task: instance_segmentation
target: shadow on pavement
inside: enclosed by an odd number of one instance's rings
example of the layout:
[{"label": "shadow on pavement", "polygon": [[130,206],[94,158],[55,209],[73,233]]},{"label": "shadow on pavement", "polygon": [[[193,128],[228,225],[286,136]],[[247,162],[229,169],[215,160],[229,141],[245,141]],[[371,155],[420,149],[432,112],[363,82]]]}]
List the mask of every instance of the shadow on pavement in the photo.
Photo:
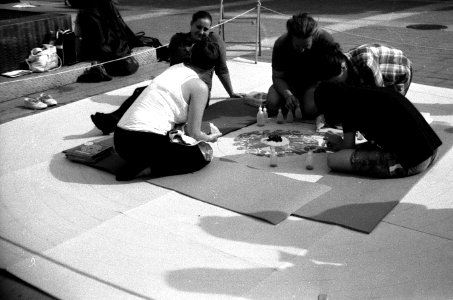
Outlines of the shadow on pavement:
[{"label": "shadow on pavement", "polygon": [[[329,226],[317,228],[312,235],[302,223],[298,229],[296,225],[285,231],[279,231],[275,225],[275,233],[264,235],[250,228],[250,222],[244,217],[217,217],[207,216],[200,219],[199,225],[204,231],[217,238],[249,244],[267,245],[274,249],[281,247],[283,249],[277,249],[279,253],[279,265],[289,266],[284,272],[290,272],[294,270],[296,274],[301,274],[303,267],[325,259],[326,253],[319,257],[315,253],[311,254],[309,249],[328,232],[333,229]],[[195,268],[176,270],[168,273],[166,279],[171,286],[181,291],[215,295],[240,296],[251,288],[243,283],[249,283],[253,280],[265,284],[261,281],[280,270],[275,267],[262,267],[248,269],[235,269]],[[440,224],[452,217],[453,209],[428,209],[422,205],[402,203],[400,211],[410,212],[411,216],[423,216],[430,220],[435,220]],[[386,243],[389,250],[388,255],[396,255],[397,249],[393,249],[395,246],[390,235],[394,234],[394,230],[383,230],[374,236],[385,250]],[[325,263],[327,264],[316,264],[317,275],[313,274],[314,279],[319,278],[319,274],[336,274],[338,270],[338,265]],[[299,254],[287,252],[284,247],[291,247],[301,250]],[[297,240],[297,230],[305,232],[303,241]],[[388,266],[382,265],[379,271],[385,273],[394,271],[384,269]],[[335,257],[337,249],[332,249],[328,255]],[[402,231],[409,230],[397,225],[393,225]],[[400,255],[410,254],[412,250],[408,249],[406,253]],[[425,271],[420,268],[415,271],[421,273]],[[448,229],[449,224],[445,224],[443,228]],[[303,278],[294,278],[294,280],[303,280]],[[374,261],[370,255],[369,262]],[[360,236],[356,242],[360,244]],[[421,275],[413,274],[415,278]],[[339,247],[348,247],[347,244]],[[406,263],[402,260],[401,266]],[[303,275],[309,277],[309,273]],[[293,222],[289,220],[285,222]],[[424,251],[419,249],[416,251]]]}]

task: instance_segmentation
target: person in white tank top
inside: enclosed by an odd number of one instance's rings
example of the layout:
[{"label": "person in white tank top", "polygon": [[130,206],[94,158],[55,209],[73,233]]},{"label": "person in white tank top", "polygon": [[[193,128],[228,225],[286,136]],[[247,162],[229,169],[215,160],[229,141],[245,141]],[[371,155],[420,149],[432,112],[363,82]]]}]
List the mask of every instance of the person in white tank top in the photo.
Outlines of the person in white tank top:
[{"label": "person in white tank top", "polygon": [[[192,48],[191,60],[190,64],[179,64],[170,67],[152,81],[128,109],[119,121],[114,133],[114,140],[115,150],[127,163],[126,167],[117,174],[117,180],[123,181],[132,179],[143,173],[156,177],[193,172],[203,167],[209,163],[210,158],[206,156],[206,152],[213,151],[206,142],[214,142],[222,134],[217,131],[208,134],[201,131],[202,116],[208,100],[209,92],[207,85],[200,79],[200,75],[211,70],[219,54],[218,45],[207,40],[203,40],[194,44]],[[175,143],[170,138],[175,130],[181,124],[185,125],[185,131],[182,135],[188,143]]]}]

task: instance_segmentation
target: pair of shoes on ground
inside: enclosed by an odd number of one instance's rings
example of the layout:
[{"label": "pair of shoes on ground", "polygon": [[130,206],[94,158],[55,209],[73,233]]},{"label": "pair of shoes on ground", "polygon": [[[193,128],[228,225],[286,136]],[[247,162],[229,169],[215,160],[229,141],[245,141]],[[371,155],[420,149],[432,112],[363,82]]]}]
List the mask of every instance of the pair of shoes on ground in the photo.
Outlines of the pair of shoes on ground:
[{"label": "pair of shoes on ground", "polygon": [[90,116],[92,121],[97,128],[102,131],[104,135],[107,135],[114,131],[119,120],[113,115],[111,114],[100,113],[96,113]]},{"label": "pair of shoes on ground", "polygon": [[41,93],[39,97],[35,98],[29,97],[25,97],[24,100],[24,105],[25,107],[30,109],[37,110],[44,109],[48,107],[57,105],[57,101],[50,95],[45,93]]}]

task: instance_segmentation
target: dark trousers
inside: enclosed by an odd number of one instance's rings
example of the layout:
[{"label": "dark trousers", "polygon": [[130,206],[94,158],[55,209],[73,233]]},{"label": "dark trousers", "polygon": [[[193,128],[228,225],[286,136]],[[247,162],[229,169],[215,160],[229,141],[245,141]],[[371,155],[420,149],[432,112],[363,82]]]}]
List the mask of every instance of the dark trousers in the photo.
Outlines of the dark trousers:
[{"label": "dark trousers", "polygon": [[116,152],[129,164],[140,170],[151,167],[151,177],[159,177],[190,173],[197,171],[206,166],[210,162],[205,160],[203,155],[198,146],[186,146],[170,142],[169,137],[167,136],[146,132],[132,131],[116,128],[114,135],[114,143]]}]

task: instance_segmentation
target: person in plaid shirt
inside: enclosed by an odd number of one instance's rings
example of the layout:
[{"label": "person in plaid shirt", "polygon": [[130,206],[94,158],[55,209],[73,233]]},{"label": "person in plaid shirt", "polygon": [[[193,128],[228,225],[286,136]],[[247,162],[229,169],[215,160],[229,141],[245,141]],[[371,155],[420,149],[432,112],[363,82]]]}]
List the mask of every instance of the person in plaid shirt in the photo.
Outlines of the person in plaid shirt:
[{"label": "person in plaid shirt", "polygon": [[387,87],[392,88],[403,95],[406,94],[412,80],[412,71],[411,62],[404,54],[401,50],[392,47],[379,44],[367,44],[359,46],[343,53],[339,45],[338,44],[318,54],[321,56],[319,70],[319,77],[322,81],[335,82],[341,82],[355,86],[376,87]]}]

